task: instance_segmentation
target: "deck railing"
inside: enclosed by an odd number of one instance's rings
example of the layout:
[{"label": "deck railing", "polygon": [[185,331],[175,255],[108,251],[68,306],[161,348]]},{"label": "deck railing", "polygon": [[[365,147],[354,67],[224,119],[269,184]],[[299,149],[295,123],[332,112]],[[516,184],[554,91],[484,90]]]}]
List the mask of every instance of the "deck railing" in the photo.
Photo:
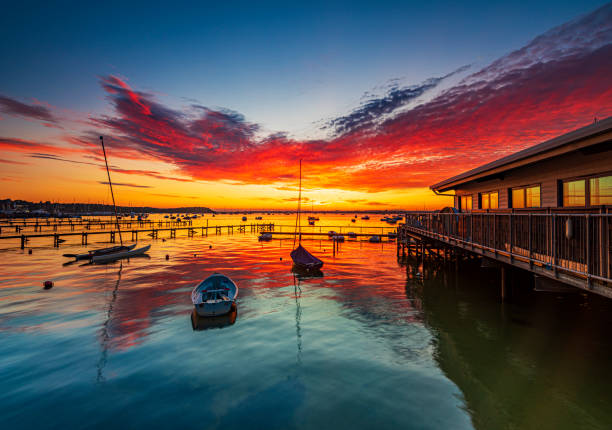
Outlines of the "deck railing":
[{"label": "deck railing", "polygon": [[420,213],[406,215],[406,222],[397,230],[401,240],[406,238],[409,231],[464,248],[483,251],[494,256],[501,255],[513,262],[513,259],[551,271],[556,275],[557,271],[585,278],[587,288],[593,280],[612,286],[612,256],[610,244],[612,243],[612,214],[547,214],[533,213],[529,214],[505,213]]}]

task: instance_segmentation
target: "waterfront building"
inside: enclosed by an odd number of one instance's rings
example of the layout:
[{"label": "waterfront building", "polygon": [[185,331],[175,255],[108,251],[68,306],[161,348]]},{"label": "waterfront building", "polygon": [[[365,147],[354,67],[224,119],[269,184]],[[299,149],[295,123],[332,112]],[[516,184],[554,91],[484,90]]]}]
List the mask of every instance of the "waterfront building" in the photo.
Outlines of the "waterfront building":
[{"label": "waterfront building", "polygon": [[476,255],[503,268],[509,265],[530,271],[542,281],[548,279],[592,291],[612,299],[612,116],[432,185],[431,189],[438,195],[454,195],[454,208],[435,213],[406,214],[406,223],[399,228],[398,252],[413,251],[425,255]]},{"label": "waterfront building", "polygon": [[461,212],[483,211],[546,212],[574,212],[607,213],[612,207],[612,116],[508,156],[432,185],[430,189],[439,194],[454,193],[454,207]]}]

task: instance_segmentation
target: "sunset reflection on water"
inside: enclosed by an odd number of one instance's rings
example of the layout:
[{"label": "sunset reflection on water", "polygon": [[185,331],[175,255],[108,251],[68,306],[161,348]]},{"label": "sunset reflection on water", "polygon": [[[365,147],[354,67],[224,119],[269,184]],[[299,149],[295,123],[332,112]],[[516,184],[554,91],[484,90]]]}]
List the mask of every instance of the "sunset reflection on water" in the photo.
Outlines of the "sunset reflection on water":
[{"label": "sunset reflection on water", "polygon": [[[330,428],[408,427],[413,428],[487,428],[487,422],[503,423],[504,410],[480,403],[481,387],[461,372],[467,369],[480,384],[492,384],[492,377],[473,356],[467,364],[462,357],[478,352],[487,355],[497,319],[506,322],[504,328],[536,340],[549,335],[539,318],[528,333],[513,322],[539,310],[530,306],[500,305],[488,278],[480,270],[459,272],[397,259],[395,242],[372,244],[365,239],[344,241],[334,253],[329,239],[303,241],[304,245],[326,263],[318,276],[294,274],[289,254],[294,242],[290,238],[258,243],[255,232],[143,241],[152,244],[149,256],[105,265],[63,265],[62,253],[79,251],[81,246],[68,244],[60,249],[35,247],[32,256],[17,248],[1,250],[0,255],[11,262],[0,277],[0,386],[0,411],[10,429],[40,426],[41,411],[48,427],[165,426],[197,425],[203,428]],[[231,277],[240,288],[236,306],[232,314],[211,320],[194,317],[189,293],[198,282],[216,271]],[[521,369],[528,369],[532,361],[518,342],[510,341],[495,363],[516,360],[520,351]],[[489,326],[485,339],[462,320],[467,313],[480,331]],[[603,410],[590,406],[596,424],[607,423]],[[589,340],[609,351],[609,342],[598,335]],[[525,428],[536,424],[538,416],[518,422]],[[581,300],[568,299],[576,318]],[[56,285],[50,290],[42,290],[42,281],[52,279]],[[549,305],[544,307],[551,319],[560,318]],[[591,393],[571,399],[577,404],[591,397]],[[494,398],[509,392],[490,389]],[[539,385],[537,367],[531,377]],[[520,409],[519,396],[510,403]],[[556,408],[569,399],[560,396]],[[536,360],[538,368],[549,363]],[[610,371],[599,374],[605,380]]]}]

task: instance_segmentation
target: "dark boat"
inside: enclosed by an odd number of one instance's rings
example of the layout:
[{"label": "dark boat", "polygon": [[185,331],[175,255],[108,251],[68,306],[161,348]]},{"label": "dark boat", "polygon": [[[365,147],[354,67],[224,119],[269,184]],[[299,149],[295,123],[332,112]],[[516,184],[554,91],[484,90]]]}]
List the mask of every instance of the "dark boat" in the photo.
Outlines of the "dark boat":
[{"label": "dark boat", "polygon": [[296,268],[307,271],[315,271],[321,269],[323,265],[323,261],[311,254],[300,244],[299,244],[297,248],[293,250],[290,254]]},{"label": "dark boat", "polygon": [[301,245],[301,226],[300,222],[301,206],[301,159],[300,162],[300,178],[299,187],[298,206],[296,218],[296,226],[294,240],[294,248],[295,246],[295,238],[298,237],[298,247],[294,249],[290,254],[294,264],[294,269],[301,271],[312,271],[319,270],[323,265],[323,261],[313,255]]}]

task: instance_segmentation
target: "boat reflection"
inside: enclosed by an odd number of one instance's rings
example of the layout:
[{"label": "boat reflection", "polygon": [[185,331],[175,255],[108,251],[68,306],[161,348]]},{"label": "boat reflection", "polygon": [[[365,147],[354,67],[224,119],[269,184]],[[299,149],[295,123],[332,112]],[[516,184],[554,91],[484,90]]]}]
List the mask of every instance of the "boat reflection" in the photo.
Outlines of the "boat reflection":
[{"label": "boat reflection", "polygon": [[237,316],[237,305],[234,303],[229,313],[223,315],[208,317],[203,317],[198,315],[194,308],[191,313],[191,319],[192,329],[195,331],[201,331],[211,329],[228,327],[234,324],[236,320]]},{"label": "boat reflection", "polygon": [[292,273],[299,279],[321,278],[325,275],[323,273],[320,269],[316,269],[306,270],[294,264],[292,267]]}]

